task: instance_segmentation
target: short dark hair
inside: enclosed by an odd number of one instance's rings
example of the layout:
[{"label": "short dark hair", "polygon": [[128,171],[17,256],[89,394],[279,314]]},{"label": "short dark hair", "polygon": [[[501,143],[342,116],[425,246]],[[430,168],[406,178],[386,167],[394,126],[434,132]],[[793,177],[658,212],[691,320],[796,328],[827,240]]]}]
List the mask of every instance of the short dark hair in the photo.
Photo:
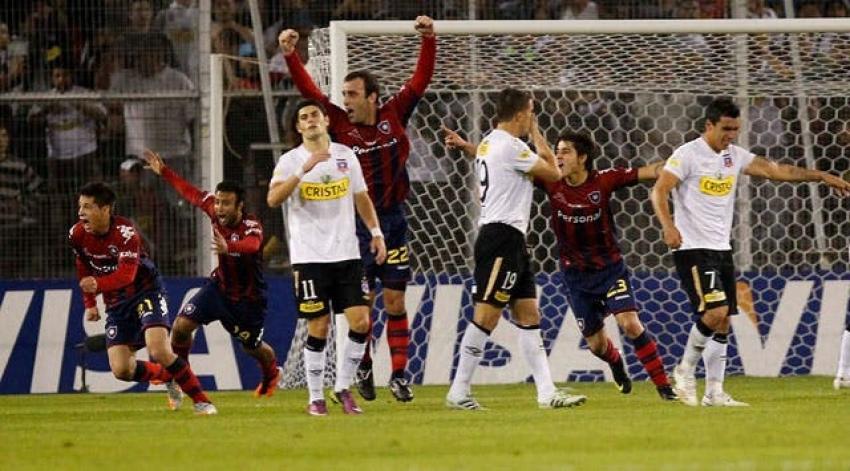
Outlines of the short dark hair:
[{"label": "short dark hair", "polygon": [[92,197],[98,206],[113,206],[117,198],[116,194],[112,188],[103,182],[89,182],[82,187],[79,192],[80,196]]},{"label": "short dark hair", "polygon": [[299,102],[294,109],[290,118],[289,129],[295,146],[299,145],[304,141],[297,129],[298,116],[301,109],[310,106],[314,106],[318,108],[324,116],[328,116],[326,108],[320,101],[313,99],[304,99]]},{"label": "short dark hair", "polygon": [[365,95],[367,97],[373,93],[380,97],[380,85],[376,76],[370,72],[365,70],[358,70],[349,73],[344,77],[344,82],[349,82],[358,79],[362,79],[364,83]]},{"label": "short dark hair", "polygon": [[244,200],[245,191],[243,187],[238,183],[232,180],[224,180],[217,184],[214,192],[224,192],[235,193],[237,201],[235,202],[238,204]]},{"label": "short dark hair", "polygon": [[713,124],[718,123],[722,117],[727,117],[735,119],[740,116],[740,109],[730,98],[716,98],[707,106],[705,120]]},{"label": "short dark hair", "polygon": [[586,155],[585,168],[588,172],[593,169],[593,162],[597,154],[597,147],[591,138],[587,134],[567,131],[560,135],[557,142],[565,141],[571,143],[575,149],[578,156]]},{"label": "short dark hair", "polygon": [[507,122],[514,118],[518,113],[522,111],[528,106],[531,96],[528,92],[512,88],[506,88],[499,92],[496,98],[496,118],[497,122]]}]

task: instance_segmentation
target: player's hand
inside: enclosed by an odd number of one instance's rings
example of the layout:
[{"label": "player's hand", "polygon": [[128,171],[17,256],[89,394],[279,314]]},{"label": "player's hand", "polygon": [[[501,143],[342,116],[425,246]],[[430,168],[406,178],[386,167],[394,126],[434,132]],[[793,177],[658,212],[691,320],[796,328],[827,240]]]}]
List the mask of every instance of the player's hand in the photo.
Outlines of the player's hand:
[{"label": "player's hand", "polygon": [[152,171],[158,175],[161,175],[163,168],[167,165],[165,165],[164,161],[159,154],[149,149],[145,149],[143,152],[143,158],[147,164],[146,168],[150,169]]},{"label": "player's hand", "polygon": [[213,251],[219,254],[224,254],[228,253],[227,241],[221,233],[213,226],[213,236],[211,244],[211,247]]},{"label": "player's hand", "polygon": [[289,55],[295,51],[296,45],[299,39],[299,33],[292,29],[286,29],[279,34],[278,40],[281,50],[284,55]]},{"label": "player's hand", "polygon": [[415,29],[420,35],[429,37],[434,35],[434,30],[433,19],[427,16],[422,15],[417,17],[415,21]]},{"label": "player's hand", "polygon": [[831,187],[841,196],[845,197],[850,196],[850,182],[849,182],[838,176],[834,175],[830,173],[825,173],[822,177],[822,182],[827,185]]},{"label": "player's hand", "polygon": [[88,276],[80,279],[79,285],[83,292],[89,294],[96,294],[98,286],[96,278],[92,276]]},{"label": "player's hand", "polygon": [[456,132],[441,124],[441,130],[445,135],[444,139],[444,143],[448,149],[455,149],[457,148],[462,150],[469,145],[469,142],[465,140]]},{"label": "player's hand", "polygon": [[387,252],[384,238],[381,236],[376,237],[372,237],[370,244],[370,250],[372,254],[374,254],[376,263],[380,265],[384,263],[386,259]]},{"label": "player's hand", "polygon": [[303,165],[303,169],[305,173],[310,171],[318,164],[322,162],[327,161],[330,157],[329,151],[319,151],[310,155],[308,159]]},{"label": "player's hand", "polygon": [[664,228],[663,231],[663,237],[665,244],[669,247],[673,249],[678,249],[682,244],[682,237],[680,233],[677,228],[673,226],[674,227]]},{"label": "player's hand", "polygon": [[86,320],[92,322],[100,320],[100,316],[99,311],[97,307],[93,307],[89,308],[86,308],[85,312],[85,316]]}]

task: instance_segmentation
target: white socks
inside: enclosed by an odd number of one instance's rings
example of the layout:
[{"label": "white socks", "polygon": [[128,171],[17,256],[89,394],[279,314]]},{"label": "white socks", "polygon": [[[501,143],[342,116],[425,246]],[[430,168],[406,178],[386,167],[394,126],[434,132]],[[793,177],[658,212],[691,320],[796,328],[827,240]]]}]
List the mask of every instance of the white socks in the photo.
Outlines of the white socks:
[{"label": "white socks", "polygon": [[482,358],[484,347],[489,335],[471,322],[467,326],[460,345],[460,356],[456,373],[449,390],[448,397],[455,399],[461,399],[470,395],[470,383],[475,370]]},{"label": "white socks", "polygon": [[709,338],[701,333],[695,322],[690,331],[681,363],[683,367],[689,374],[693,374]]},{"label": "white socks", "polygon": [[306,380],[309,392],[309,401],[324,400],[323,388],[324,374],[326,360],[325,349],[317,352],[304,347],[304,365]]},{"label": "white socks", "polygon": [[713,338],[708,340],[702,355],[705,367],[706,377],[706,395],[713,395],[723,393],[723,384],[727,360],[727,356],[728,342],[719,342]]},{"label": "white socks", "polygon": [[351,384],[357,369],[365,352],[366,345],[365,341],[360,343],[356,342],[349,336],[345,341],[343,348],[342,363],[337,366],[337,372],[334,391],[338,392],[349,388]]},{"label": "white socks", "polygon": [[850,331],[844,329],[842,339],[837,374],[835,375],[843,379],[850,379]]},{"label": "white socks", "polygon": [[532,372],[537,390],[538,402],[548,402],[551,398],[555,391],[555,386],[551,378],[551,374],[546,352],[542,340],[540,328],[524,328],[520,327],[519,340],[520,346]]}]

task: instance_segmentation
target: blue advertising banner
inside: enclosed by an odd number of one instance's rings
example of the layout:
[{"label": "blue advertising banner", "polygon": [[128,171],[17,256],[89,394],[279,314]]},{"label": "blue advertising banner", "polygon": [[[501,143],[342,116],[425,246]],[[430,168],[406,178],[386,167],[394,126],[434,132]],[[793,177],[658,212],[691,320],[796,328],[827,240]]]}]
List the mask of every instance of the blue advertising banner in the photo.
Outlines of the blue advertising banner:
[{"label": "blue advertising banner", "polygon": [[[732,374],[771,376],[810,374],[831,375],[835,373],[841,334],[847,320],[850,274],[842,272],[785,273],[742,273],[738,286],[740,315],[733,317],[728,370]],[[75,280],[0,282],[0,394],[70,392],[81,388],[80,349],[75,347],[89,335],[103,333],[103,322],[84,322],[80,291]],[[409,372],[416,384],[448,384],[457,360],[456,346],[472,314],[469,277],[456,276],[419,276],[408,288],[407,305],[412,333]],[[560,287],[560,275],[538,276],[544,340],[555,381],[596,381],[611,378],[607,366],[587,351]],[[635,273],[632,280],[644,324],[656,340],[668,371],[682,354],[693,317],[675,276],[666,273]],[[216,322],[198,331],[190,360],[205,388],[212,390],[253,389],[261,377],[257,366]],[[502,322],[493,333],[475,380],[481,383],[505,383],[527,381],[530,375],[517,343],[516,328],[509,322]],[[279,362],[283,365],[292,339],[297,317],[289,278],[269,278],[270,301],[264,339],[276,350]],[[94,392],[133,391],[163,388],[114,380],[109,370],[105,353],[87,355],[86,385]],[[166,279],[171,317],[205,282],[205,278]],[[375,326],[375,374],[378,385],[389,379],[389,355],[383,328],[384,316],[378,316]],[[614,318],[606,319],[607,332],[626,355],[631,375],[638,380],[647,378],[628,340],[620,336]]]}]

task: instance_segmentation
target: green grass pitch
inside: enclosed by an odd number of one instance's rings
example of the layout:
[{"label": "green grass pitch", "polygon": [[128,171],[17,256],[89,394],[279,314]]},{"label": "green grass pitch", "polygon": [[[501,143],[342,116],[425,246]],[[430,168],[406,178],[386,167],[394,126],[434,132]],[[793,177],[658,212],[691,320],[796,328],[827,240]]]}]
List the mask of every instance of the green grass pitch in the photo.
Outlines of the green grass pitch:
[{"label": "green grass pitch", "polygon": [[278,391],[273,398],[254,399],[248,391],[211,393],[219,409],[219,416],[194,417],[190,405],[175,413],[165,410],[165,393],[0,396],[0,469],[107,469],[111,470],[292,469],[398,470],[451,469],[640,469],[651,470],[850,469],[850,390],[834,391],[827,377],[802,377],[770,379],[734,377],[727,380],[727,388],[736,398],[750,402],[753,407],[716,409],[661,402],[650,383],[637,383],[631,396],[620,395],[611,384],[576,384],[576,389],[590,398],[583,407],[563,410],[538,410],[532,385],[478,386],[473,389],[487,411],[449,411],[442,406],[446,387],[417,387],[414,403],[395,403],[386,389],[380,389],[376,402],[360,402],[366,414],[355,417],[343,415],[339,406],[331,405],[329,417],[318,418],[305,415],[306,390]]}]

